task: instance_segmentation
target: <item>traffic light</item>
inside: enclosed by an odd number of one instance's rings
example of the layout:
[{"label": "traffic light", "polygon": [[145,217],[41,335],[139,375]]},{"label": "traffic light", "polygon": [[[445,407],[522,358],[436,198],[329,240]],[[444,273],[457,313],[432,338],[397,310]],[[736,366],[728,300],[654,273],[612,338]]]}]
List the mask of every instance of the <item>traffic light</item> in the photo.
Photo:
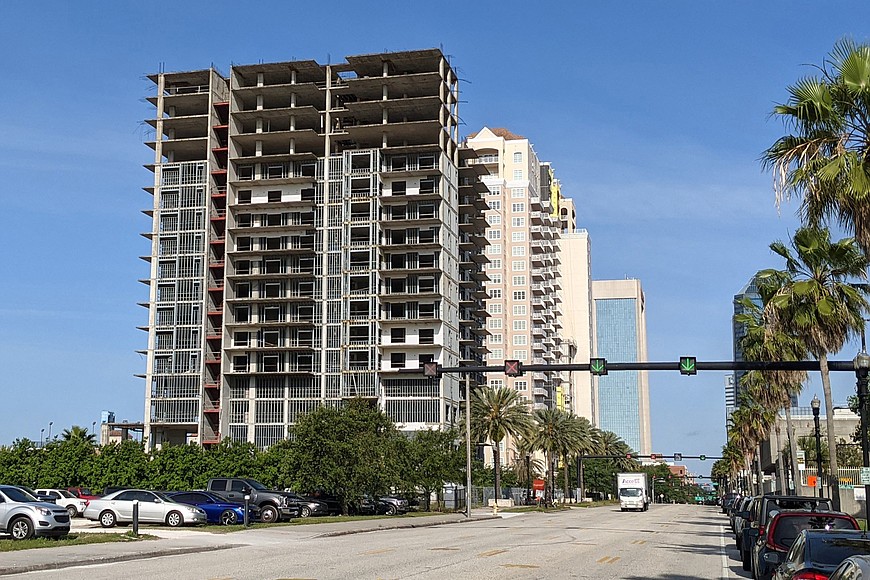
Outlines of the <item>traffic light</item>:
[{"label": "traffic light", "polygon": [[694,375],[697,373],[696,364],[696,357],[682,356],[680,358],[680,370],[681,374],[686,375]]},{"label": "traffic light", "polygon": [[424,362],[424,376],[435,377],[440,376],[440,365],[436,362]]},{"label": "traffic light", "polygon": [[504,360],[504,374],[510,377],[515,377],[522,376],[523,372],[522,367],[522,362],[518,360]]},{"label": "traffic light", "polygon": [[682,454],[680,453],[674,453],[674,461],[682,461]]},{"label": "traffic light", "polygon": [[706,460],[706,455],[703,454],[699,456],[699,459],[702,461]]},{"label": "traffic light", "polygon": [[608,374],[607,369],[607,363],[605,358],[590,358],[590,371],[592,375],[602,376]]},{"label": "traffic light", "polygon": [[626,455],[626,459],[630,460],[633,459],[633,455],[631,453],[627,453]]},{"label": "traffic light", "polygon": [[660,455],[653,453],[650,454],[650,459],[654,461],[660,458]]}]

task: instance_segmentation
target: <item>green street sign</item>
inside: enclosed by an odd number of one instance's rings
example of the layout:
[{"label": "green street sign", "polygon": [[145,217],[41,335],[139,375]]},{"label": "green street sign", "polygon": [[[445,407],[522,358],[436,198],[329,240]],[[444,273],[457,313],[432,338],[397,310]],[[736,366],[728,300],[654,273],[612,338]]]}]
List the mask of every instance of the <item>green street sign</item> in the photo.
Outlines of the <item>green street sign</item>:
[{"label": "green street sign", "polygon": [[602,376],[608,374],[607,369],[607,363],[605,358],[590,358],[590,371],[593,375]]},{"label": "green street sign", "polygon": [[680,370],[681,374],[686,375],[694,375],[697,373],[696,364],[696,357],[682,356],[680,358]]}]

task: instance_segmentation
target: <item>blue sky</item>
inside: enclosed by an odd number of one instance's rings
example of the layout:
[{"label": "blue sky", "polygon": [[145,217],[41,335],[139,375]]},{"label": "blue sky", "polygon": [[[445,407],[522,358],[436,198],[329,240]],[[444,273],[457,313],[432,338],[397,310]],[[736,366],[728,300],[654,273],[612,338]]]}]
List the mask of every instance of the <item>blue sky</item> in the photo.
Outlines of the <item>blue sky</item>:
[{"label": "blue sky", "polygon": [[[100,409],[114,409],[119,419],[143,419],[143,359],[135,350],[145,348],[146,310],[135,304],[147,299],[147,264],[137,258],[150,249],[139,233],[150,227],[141,211],[152,200],[140,187],[150,185],[151,150],[144,146],[142,121],[153,113],[143,98],[153,91],[144,75],[160,69],[179,70],[294,59],[341,60],[344,55],[441,46],[461,76],[463,135],[487,126],[503,126],[532,140],[541,159],[552,161],[567,195],[577,203],[579,225],[591,233],[595,279],[637,277],[645,285],[650,360],[674,360],[687,353],[704,360],[731,359],[731,298],[757,269],[779,265],[766,246],[796,229],[795,204],[775,208],[769,175],[762,173],[757,157],[783,130],[769,115],[772,105],[786,98],[785,87],[807,73],[844,36],[866,41],[870,7],[867,3],[771,2],[461,2],[413,3],[405,1],[305,3],[246,3],[246,15],[228,11],[240,4],[216,1],[171,4],[100,2],[4,2],[0,30],[3,77],[0,95],[0,203],[6,220],[0,234],[0,360],[2,364],[0,444],[25,435],[34,439],[53,420],[54,431],[99,420]],[[709,373],[691,377],[655,372],[650,378],[654,450],[660,453],[715,454],[724,440],[723,373]],[[835,400],[845,400],[854,378],[836,376]],[[707,474],[710,465],[696,464],[691,469]],[[840,359],[853,357],[852,344]]]}]

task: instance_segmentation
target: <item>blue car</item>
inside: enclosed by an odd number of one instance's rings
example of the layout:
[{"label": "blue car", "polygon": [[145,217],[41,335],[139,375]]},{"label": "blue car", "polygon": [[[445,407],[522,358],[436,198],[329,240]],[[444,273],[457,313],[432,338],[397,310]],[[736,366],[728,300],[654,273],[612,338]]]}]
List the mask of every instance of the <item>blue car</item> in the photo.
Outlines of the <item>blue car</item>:
[{"label": "blue car", "polygon": [[[176,502],[197,506],[206,512],[208,523],[219,523],[225,525],[235,525],[244,521],[244,506],[236,503],[229,502],[225,499],[211,493],[202,491],[191,491],[189,492],[171,492],[167,494]],[[257,513],[257,506],[249,506],[249,521],[255,521]]]}]

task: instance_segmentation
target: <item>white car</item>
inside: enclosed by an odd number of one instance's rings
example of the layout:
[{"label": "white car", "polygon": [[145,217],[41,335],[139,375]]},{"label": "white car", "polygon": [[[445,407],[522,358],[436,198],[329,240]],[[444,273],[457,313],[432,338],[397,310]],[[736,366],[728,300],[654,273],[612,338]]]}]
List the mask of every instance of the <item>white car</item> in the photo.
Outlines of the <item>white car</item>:
[{"label": "white car", "polygon": [[72,518],[83,514],[88,502],[75,496],[70,492],[64,489],[47,489],[43,488],[35,490],[39,494],[49,496],[53,498],[56,505],[64,507]]},{"label": "white car", "polygon": [[138,500],[138,506],[139,522],[165,524],[171,527],[176,527],[188,524],[204,524],[208,521],[205,511],[197,507],[176,502],[162,493],[144,490],[128,489],[115,492],[95,500],[90,500],[84,512],[84,517],[90,520],[99,521],[102,527],[109,528],[119,523],[131,523],[133,519],[133,511],[134,501]]}]

